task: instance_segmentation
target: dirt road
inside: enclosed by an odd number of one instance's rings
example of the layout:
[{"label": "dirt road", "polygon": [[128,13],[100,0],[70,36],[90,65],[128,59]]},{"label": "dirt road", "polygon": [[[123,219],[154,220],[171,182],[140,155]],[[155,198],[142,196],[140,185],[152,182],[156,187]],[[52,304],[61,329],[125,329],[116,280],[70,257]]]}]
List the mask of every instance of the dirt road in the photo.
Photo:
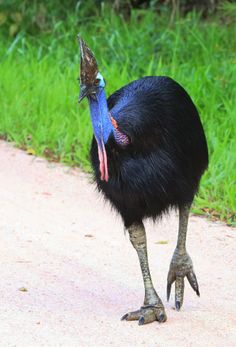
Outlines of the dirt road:
[{"label": "dirt road", "polygon": [[137,256],[129,242],[128,235],[124,235],[122,222],[99,197],[85,173],[56,164],[50,164],[42,159],[32,157],[4,142],[0,142],[0,272],[1,276],[0,289],[0,347],[64,346],[75,347],[126,346],[130,347],[137,346],[160,347],[165,346],[236,346],[236,269],[235,262],[236,230],[219,223],[213,223],[193,215],[190,220],[188,239],[188,250],[193,260],[200,287],[201,297],[197,297],[186,282],[184,309],[177,313],[173,308],[174,300],[172,292],[170,303],[166,303],[166,280],[169,264],[175,245],[177,234],[177,218],[174,213],[157,224],[146,223],[148,239],[150,266],[156,288],[165,305],[169,321],[163,324],[154,323],[139,327],[136,322],[120,322],[120,317],[128,311],[139,308],[143,299],[143,286]]}]

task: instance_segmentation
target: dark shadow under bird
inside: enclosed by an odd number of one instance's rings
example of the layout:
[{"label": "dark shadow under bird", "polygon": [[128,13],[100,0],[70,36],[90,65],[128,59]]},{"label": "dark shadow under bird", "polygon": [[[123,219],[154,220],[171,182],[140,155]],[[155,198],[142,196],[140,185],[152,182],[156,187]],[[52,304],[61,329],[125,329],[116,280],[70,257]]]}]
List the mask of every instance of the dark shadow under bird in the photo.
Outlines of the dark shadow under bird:
[{"label": "dark shadow under bird", "polygon": [[136,250],[138,255],[143,277],[145,292],[144,304],[139,310],[128,313],[121,318],[128,320],[138,320],[141,325],[156,320],[163,323],[166,319],[166,313],[163,305],[153,286],[148,264],[145,230],[143,224],[143,219],[149,217],[156,219],[171,208],[179,208],[179,226],[178,241],[171,262],[167,280],[167,298],[169,299],[172,284],[175,282],[175,306],[178,311],[183,304],[184,286],[184,276],[199,296],[199,288],[191,259],[186,250],[186,239],[189,210],[198,188],[201,177],[208,165],[208,153],[206,140],[198,112],[189,95],[177,82],[166,76],[150,76],[134,81],[118,90],[107,99],[104,91],[105,82],[99,70],[95,57],[83,40],[79,37],[81,56],[80,81],[81,91],[79,101],[86,96],[88,99],[94,134],[91,147],[91,160],[98,189],[119,213],[129,234],[131,242]]}]

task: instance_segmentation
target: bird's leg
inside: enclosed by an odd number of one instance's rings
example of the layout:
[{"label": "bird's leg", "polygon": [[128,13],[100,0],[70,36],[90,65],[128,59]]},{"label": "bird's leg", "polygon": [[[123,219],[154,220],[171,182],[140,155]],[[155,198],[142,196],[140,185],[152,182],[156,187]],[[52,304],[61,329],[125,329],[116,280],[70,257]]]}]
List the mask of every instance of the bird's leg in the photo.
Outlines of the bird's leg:
[{"label": "bird's leg", "polygon": [[186,250],[186,241],[187,229],[190,207],[190,205],[179,208],[179,225],[178,238],[177,245],[175,250],[171,261],[167,279],[167,300],[169,300],[172,285],[175,281],[175,306],[178,311],[183,304],[184,290],[184,277],[186,276],[191,286],[194,290],[198,296],[200,296],[199,289],[196,276],[193,269],[193,264],[191,259]]},{"label": "bird's leg", "polygon": [[133,312],[128,313],[122,317],[122,320],[138,320],[140,325],[152,322],[156,320],[163,323],[167,319],[164,307],[161,300],[154,289],[150,273],[148,262],[147,250],[146,235],[144,226],[141,222],[140,224],[132,224],[128,229],[130,240],[133,246],[136,250],[138,255],[144,283],[145,293],[144,303],[142,307],[138,310]]}]

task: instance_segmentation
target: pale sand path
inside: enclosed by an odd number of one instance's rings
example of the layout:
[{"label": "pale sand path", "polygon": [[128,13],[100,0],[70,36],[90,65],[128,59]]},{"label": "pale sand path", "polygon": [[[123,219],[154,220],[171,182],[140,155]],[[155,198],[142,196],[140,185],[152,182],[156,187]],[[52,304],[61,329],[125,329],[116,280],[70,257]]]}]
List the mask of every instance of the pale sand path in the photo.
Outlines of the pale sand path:
[{"label": "pale sand path", "polygon": [[[156,288],[166,307],[168,321],[164,324],[154,323],[139,327],[136,322],[121,322],[120,317],[129,310],[137,309],[143,302],[143,286],[137,256],[128,239],[128,235],[124,235],[121,221],[99,197],[85,173],[56,164],[50,164],[42,159],[32,157],[4,142],[0,142],[0,275],[0,347],[67,346],[91,347],[108,346],[146,346],[150,347],[169,346],[236,346],[236,266],[235,262],[236,230],[219,223],[212,223],[203,218],[191,216],[188,237],[188,250],[193,259],[200,286],[201,298],[197,297],[186,282],[185,305],[180,313],[173,309],[173,292],[170,303],[166,303],[166,278],[170,260],[175,246],[177,234],[177,217],[173,214],[158,224],[146,223],[148,239],[150,266]],[[27,292],[20,291],[21,286],[27,288]],[[156,243],[163,240],[169,242],[165,244]]]}]

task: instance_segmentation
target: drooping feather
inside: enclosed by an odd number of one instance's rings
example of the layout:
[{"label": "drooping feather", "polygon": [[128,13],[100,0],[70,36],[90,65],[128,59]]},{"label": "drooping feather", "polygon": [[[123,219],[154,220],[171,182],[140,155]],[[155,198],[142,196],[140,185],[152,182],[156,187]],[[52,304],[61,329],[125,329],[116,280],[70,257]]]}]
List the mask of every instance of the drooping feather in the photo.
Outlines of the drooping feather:
[{"label": "drooping feather", "polygon": [[[181,207],[187,203],[191,203],[198,188],[201,177],[208,164],[208,154],[206,140],[200,119],[197,110],[188,94],[180,85],[170,78],[163,76],[159,77],[145,77],[131,83],[118,90],[108,98],[108,108],[117,125],[105,145],[107,156],[109,178],[108,182],[101,180],[97,144],[93,137],[91,149],[91,159],[98,188],[117,210],[121,215],[127,227],[135,222],[139,222],[144,218],[149,217],[156,218],[172,207]],[[130,140],[123,144],[117,140],[117,135],[117,131]]]}]

